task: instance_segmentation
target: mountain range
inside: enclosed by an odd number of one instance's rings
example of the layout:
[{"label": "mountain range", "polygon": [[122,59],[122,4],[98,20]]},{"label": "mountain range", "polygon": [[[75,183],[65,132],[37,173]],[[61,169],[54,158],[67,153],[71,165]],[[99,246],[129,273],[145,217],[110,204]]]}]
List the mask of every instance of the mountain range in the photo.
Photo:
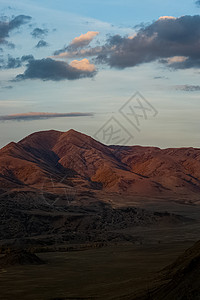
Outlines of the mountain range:
[{"label": "mountain range", "polygon": [[0,150],[0,182],[1,192],[3,193],[11,189],[33,190],[42,189],[47,191],[53,187],[54,193],[62,193],[65,187],[74,187],[79,190],[87,190],[129,194],[134,195],[173,197],[178,196],[183,197],[187,196],[197,198],[200,191],[200,149],[194,148],[177,148],[161,149],[157,147],[127,146],[108,146],[101,143],[86,135],[71,129],[66,132],[62,132],[53,130],[37,132],[26,137],[17,143],[11,142]]}]

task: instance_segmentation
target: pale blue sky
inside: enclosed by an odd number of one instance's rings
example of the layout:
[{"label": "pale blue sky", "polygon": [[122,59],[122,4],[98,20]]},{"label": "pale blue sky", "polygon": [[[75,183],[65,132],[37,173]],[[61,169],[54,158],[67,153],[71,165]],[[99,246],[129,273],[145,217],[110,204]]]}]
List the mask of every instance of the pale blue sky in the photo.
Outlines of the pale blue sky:
[{"label": "pale blue sky", "polygon": [[[152,145],[162,147],[172,147],[189,146],[200,147],[199,129],[200,95],[200,90],[186,91],[177,87],[188,86],[199,87],[199,74],[200,70],[196,68],[173,70],[156,61],[122,69],[111,68],[106,65],[95,65],[97,73],[94,77],[75,80],[45,81],[38,79],[30,79],[14,82],[15,77],[25,71],[25,65],[18,68],[0,69],[0,115],[18,114],[32,112],[54,112],[58,113],[83,112],[94,112],[94,117],[61,118],[25,121],[5,121],[0,123],[0,147],[13,140],[17,141],[26,135],[39,130],[55,129],[65,131],[72,128],[93,136],[98,129],[112,116],[116,117],[129,132],[133,132],[133,128],[118,112],[121,106],[138,90],[157,110],[158,114],[155,118],[150,117],[141,124],[141,133],[134,132],[134,139],[129,141],[130,144]],[[3,60],[9,55],[15,58],[31,54],[37,59],[52,57],[54,51],[61,49],[75,38],[90,31],[100,32],[90,44],[91,48],[105,43],[107,37],[117,34],[121,36],[131,36],[137,31],[133,28],[139,23],[150,24],[162,16],[169,16],[178,17],[188,15],[199,15],[200,9],[195,5],[195,1],[121,1],[117,0],[113,1],[67,1],[61,0],[53,1],[49,0],[37,1],[7,1],[1,0],[0,6],[1,10],[1,16],[5,16],[12,20],[13,16],[26,15],[33,17],[30,22],[11,32],[6,40],[15,44],[15,48],[11,49],[5,45],[0,45],[3,49],[2,55]],[[48,29],[48,34],[42,38],[49,44],[46,48],[34,48],[41,38],[32,38],[31,33],[36,28]],[[87,57],[92,64],[92,57]],[[70,64],[70,58],[66,61]]]}]

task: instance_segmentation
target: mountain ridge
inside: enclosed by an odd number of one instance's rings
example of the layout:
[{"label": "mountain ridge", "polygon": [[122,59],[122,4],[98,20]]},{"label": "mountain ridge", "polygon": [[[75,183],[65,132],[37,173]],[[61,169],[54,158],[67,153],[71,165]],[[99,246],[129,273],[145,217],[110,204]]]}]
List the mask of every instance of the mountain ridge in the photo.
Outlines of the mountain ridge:
[{"label": "mountain ridge", "polygon": [[[162,195],[197,195],[200,191],[200,149],[189,147],[161,149],[157,147],[129,146],[125,146],[105,145],[84,134],[72,129],[66,132],[62,132],[55,130],[42,131],[33,133],[24,138],[17,143],[11,142],[0,150],[0,183],[6,190],[6,186],[10,188],[13,183],[18,187],[36,188],[42,181],[47,186],[52,177],[56,185],[64,178],[69,183],[78,188],[82,188],[93,189],[96,183],[102,187],[101,189],[109,192],[126,193],[131,193],[137,195]],[[82,182],[81,187],[77,182]]]}]

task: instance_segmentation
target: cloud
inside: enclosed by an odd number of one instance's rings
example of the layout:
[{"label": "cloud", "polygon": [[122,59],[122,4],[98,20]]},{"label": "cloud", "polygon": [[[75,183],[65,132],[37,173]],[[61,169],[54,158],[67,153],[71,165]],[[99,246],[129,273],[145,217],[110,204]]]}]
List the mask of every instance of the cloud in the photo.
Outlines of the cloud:
[{"label": "cloud", "polygon": [[178,18],[168,18],[160,19],[145,28],[141,28],[133,39],[129,39],[125,37],[117,36],[110,37],[107,47],[111,49],[110,54],[106,56],[106,62],[112,67],[124,68],[139,65],[139,64],[146,63],[161,59],[169,59],[175,57],[185,57],[181,62],[180,58],[179,61],[171,61],[170,65],[176,68],[187,68],[195,66],[195,61],[199,67],[200,51],[200,16],[185,16]]},{"label": "cloud", "polygon": [[48,43],[46,41],[42,40],[40,40],[35,47],[37,48],[46,47],[48,46]]},{"label": "cloud", "polygon": [[175,89],[178,90],[189,92],[193,92],[198,91],[199,93],[200,89],[200,85],[177,85],[176,84]]},{"label": "cloud", "polygon": [[0,69],[13,69],[21,67],[23,64],[24,63],[34,59],[33,55],[25,55],[20,58],[19,57],[15,58],[10,55],[8,55],[8,59],[7,60],[5,59],[2,60],[2,66],[1,64]]},{"label": "cloud", "polygon": [[99,34],[99,32],[92,31],[88,31],[86,34],[82,34],[78,37],[75,37],[70,44],[73,48],[78,48],[87,46],[94,38],[95,36]]},{"label": "cloud", "polygon": [[19,58],[14,58],[9,55],[8,54],[8,59],[7,64],[3,67],[6,69],[12,69],[21,67],[22,63],[21,64],[21,59]]},{"label": "cloud", "polygon": [[194,2],[197,4],[195,5],[200,6],[200,0],[198,0]]},{"label": "cloud", "polygon": [[95,67],[95,65],[90,63],[88,59],[84,58],[86,59],[79,60],[81,61],[77,60],[73,60],[70,64],[70,66],[79,70],[93,72],[96,70]]},{"label": "cloud", "polygon": [[30,112],[28,113],[23,113],[7,115],[0,116],[0,121],[26,121],[37,120],[53,118],[70,117],[85,117],[90,116],[88,117],[95,115],[92,113],[82,113],[78,112],[66,113],[55,113],[37,112]]},{"label": "cloud", "polygon": [[[58,54],[53,56],[53,58],[57,58],[61,59],[68,58],[83,57],[92,56],[96,56],[100,55],[104,52],[106,52],[106,47],[102,46],[97,46],[93,48],[79,49],[81,50],[70,51],[66,51],[65,53],[65,50],[62,52]],[[110,51],[108,48],[107,51],[108,55],[110,52]],[[57,52],[58,51],[54,52],[57,53]]]},{"label": "cloud", "polygon": [[177,19],[175,17],[171,16],[162,16],[158,19],[160,20],[171,19]]},{"label": "cloud", "polygon": [[135,36],[138,34],[136,33],[130,36],[128,36],[128,39],[132,39],[136,37]]},{"label": "cloud", "polygon": [[57,50],[54,53],[54,55],[60,55],[58,54],[68,51],[66,52],[76,51],[74,50],[79,49],[88,46],[90,43],[94,38],[96,36],[100,33],[96,31],[89,31],[85,34],[81,34],[80,36],[74,38],[70,44],[69,45],[64,47],[63,49]]},{"label": "cloud", "polygon": [[9,29],[12,30],[18,28],[22,25],[27,23],[28,22],[32,19],[30,16],[22,15],[18,15],[9,22]]},{"label": "cloud", "polygon": [[196,68],[200,68],[200,59],[196,57],[194,58],[186,57],[188,58],[186,58],[182,61],[173,61],[175,62],[171,61],[170,63],[170,59],[166,59],[160,60],[160,62],[165,64],[169,67],[173,69],[183,69]]},{"label": "cloud", "polygon": [[168,58],[165,59],[161,59],[160,62],[167,65],[168,66],[174,69],[184,68],[188,68],[186,66],[188,63],[189,57],[181,56],[176,56]]},{"label": "cloud", "polygon": [[185,62],[188,58],[189,57],[181,56],[173,56],[175,57],[171,57],[167,59],[168,64],[180,63]]},{"label": "cloud", "polygon": [[30,54],[31,55],[24,55],[21,57],[21,61],[24,62],[29,61],[34,59],[34,56]]},{"label": "cloud", "polygon": [[48,31],[47,29],[35,28],[31,33],[32,37],[35,38],[39,38],[41,39],[45,37],[46,35],[47,37]]},{"label": "cloud", "polygon": [[4,21],[0,21],[0,44],[7,43],[6,38],[8,38],[11,31],[18,28],[23,25],[30,21],[31,19],[31,17],[29,16],[23,15],[19,15],[15,17],[12,20],[8,21],[2,20]]},{"label": "cloud", "polygon": [[164,76],[155,76],[154,78],[155,80],[162,79],[170,79],[168,77]]},{"label": "cloud", "polygon": [[166,16],[161,17],[156,21],[140,28],[134,36],[123,37],[119,35],[110,36],[104,45],[82,49],[78,48],[74,49],[70,49],[67,47],[62,51],[56,52],[56,58],[76,58],[83,57],[85,58],[93,56],[97,64],[106,64],[112,67],[122,69],[128,67],[133,67],[142,64],[157,61],[164,64],[168,67],[175,69],[200,68],[200,15],[194,16],[183,16],[178,18]]},{"label": "cloud", "polygon": [[50,58],[43,58],[45,59],[34,60],[30,60],[28,63],[27,68],[23,74],[21,74],[17,75],[16,80],[35,79],[40,79],[44,81],[50,80],[54,81],[67,80],[65,79],[72,80],[89,77],[93,77],[96,73],[96,71],[83,70],[76,68],[73,67],[67,63],[63,61],[57,61]]}]

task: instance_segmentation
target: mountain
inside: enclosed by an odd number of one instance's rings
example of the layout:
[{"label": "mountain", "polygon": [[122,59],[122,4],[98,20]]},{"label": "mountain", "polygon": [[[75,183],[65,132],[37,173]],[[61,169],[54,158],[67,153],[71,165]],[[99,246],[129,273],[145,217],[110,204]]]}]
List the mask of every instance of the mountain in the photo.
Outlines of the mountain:
[{"label": "mountain", "polygon": [[11,189],[35,190],[40,189],[47,191],[53,187],[54,193],[62,193],[65,186],[76,187],[77,190],[91,190],[122,193],[129,193],[133,195],[156,196],[184,196],[197,197],[200,191],[200,149],[191,148],[178,148],[162,149],[155,147],[127,146],[107,146],[86,135],[73,130],[65,132],[52,130],[33,133],[17,143],[11,142],[0,150],[0,179],[1,193]]}]

